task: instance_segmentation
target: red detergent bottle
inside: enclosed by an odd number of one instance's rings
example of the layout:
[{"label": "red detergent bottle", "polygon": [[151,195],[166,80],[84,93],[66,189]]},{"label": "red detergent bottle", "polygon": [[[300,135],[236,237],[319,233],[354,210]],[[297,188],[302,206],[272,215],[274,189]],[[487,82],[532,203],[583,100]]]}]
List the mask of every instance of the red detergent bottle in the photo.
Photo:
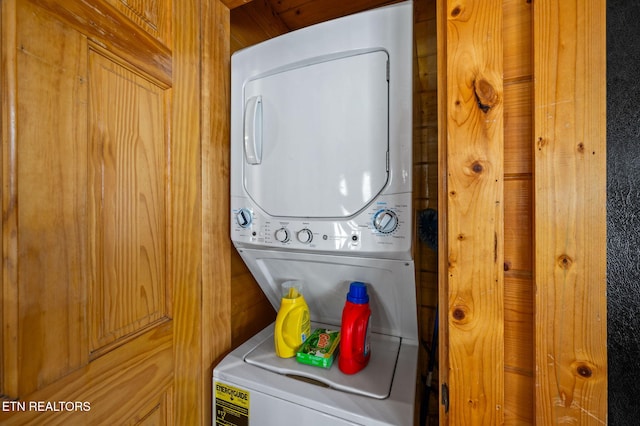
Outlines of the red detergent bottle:
[{"label": "red detergent bottle", "polygon": [[368,363],[370,358],[369,327],[369,322],[371,314],[366,284],[359,282],[351,282],[342,316],[340,348],[338,359],[339,369],[346,374],[354,374],[363,369]]}]

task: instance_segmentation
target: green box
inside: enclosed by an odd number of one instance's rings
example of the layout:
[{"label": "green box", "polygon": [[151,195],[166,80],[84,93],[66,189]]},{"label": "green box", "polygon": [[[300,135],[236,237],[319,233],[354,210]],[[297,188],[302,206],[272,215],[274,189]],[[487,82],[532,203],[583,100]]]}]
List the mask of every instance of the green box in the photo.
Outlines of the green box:
[{"label": "green box", "polygon": [[324,368],[330,368],[337,353],[340,337],[340,332],[336,330],[331,330],[323,328],[319,328],[314,330],[312,334],[306,340],[296,354],[297,361],[301,363]]}]

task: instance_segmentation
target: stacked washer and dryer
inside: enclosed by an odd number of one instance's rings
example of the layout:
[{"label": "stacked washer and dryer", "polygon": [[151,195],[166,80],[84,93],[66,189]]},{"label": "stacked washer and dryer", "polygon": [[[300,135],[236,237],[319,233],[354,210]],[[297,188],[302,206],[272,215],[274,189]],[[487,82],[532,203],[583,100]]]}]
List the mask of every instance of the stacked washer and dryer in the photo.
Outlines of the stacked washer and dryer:
[{"label": "stacked washer and dryer", "polygon": [[418,346],[415,276],[412,254],[412,136],[413,4],[407,1],[304,28],[237,52],[232,57],[231,104],[231,240],[276,311],[280,303],[280,284],[292,280],[302,280],[313,328],[339,329],[348,285],[353,281],[366,282],[370,296],[371,359],[367,367],[355,375],[344,375],[335,364],[327,370],[275,356],[272,324],[233,351],[215,367],[213,381],[213,417],[219,425],[412,425],[414,420]]}]

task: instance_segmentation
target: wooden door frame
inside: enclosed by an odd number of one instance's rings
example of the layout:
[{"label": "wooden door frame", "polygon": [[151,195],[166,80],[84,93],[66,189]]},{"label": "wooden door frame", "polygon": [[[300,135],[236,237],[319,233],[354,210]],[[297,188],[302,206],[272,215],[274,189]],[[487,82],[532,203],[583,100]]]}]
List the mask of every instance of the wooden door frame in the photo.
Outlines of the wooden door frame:
[{"label": "wooden door frame", "polygon": [[[201,82],[199,111],[193,111],[195,116],[200,118],[202,215],[201,286],[190,291],[191,309],[186,311],[184,326],[188,327],[191,320],[200,323],[200,334],[193,337],[201,339],[200,345],[196,344],[191,348],[185,345],[183,355],[194,366],[191,384],[180,397],[179,410],[176,414],[176,424],[211,424],[213,367],[231,349],[231,241],[229,236],[230,208],[229,196],[230,126],[230,10],[221,0],[199,2],[202,9],[200,14],[192,17],[195,23],[200,18],[199,26],[201,30],[200,63],[199,77]],[[189,414],[194,398],[198,401],[199,411]],[[189,335],[192,331],[186,327],[183,332]],[[185,58],[188,63],[192,58]]]}]

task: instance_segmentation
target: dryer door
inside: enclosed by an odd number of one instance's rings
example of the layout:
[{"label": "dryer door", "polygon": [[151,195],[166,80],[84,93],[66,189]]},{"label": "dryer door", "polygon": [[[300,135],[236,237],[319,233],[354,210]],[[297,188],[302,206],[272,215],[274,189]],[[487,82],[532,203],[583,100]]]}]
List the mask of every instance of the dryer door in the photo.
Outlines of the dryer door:
[{"label": "dryer door", "polygon": [[349,217],[360,211],[382,191],[388,179],[388,55],[382,49],[355,55],[320,59],[277,70],[246,82],[244,86],[244,145],[243,184],[248,195],[269,215],[279,217],[338,218]]}]

